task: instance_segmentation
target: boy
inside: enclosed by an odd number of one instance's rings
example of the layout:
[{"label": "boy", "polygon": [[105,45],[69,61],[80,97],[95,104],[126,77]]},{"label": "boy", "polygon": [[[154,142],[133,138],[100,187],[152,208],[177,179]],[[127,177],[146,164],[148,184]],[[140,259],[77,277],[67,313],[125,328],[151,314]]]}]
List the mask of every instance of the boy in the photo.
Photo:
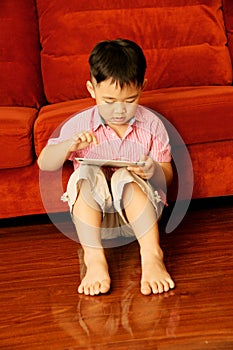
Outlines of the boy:
[{"label": "boy", "polygon": [[[58,138],[49,140],[48,144],[42,151],[38,160],[39,167],[43,170],[48,170],[52,171],[60,168],[67,159],[73,160],[75,169],[70,178],[64,198],[68,201],[79,239],[84,251],[84,260],[86,267],[86,273],[78,288],[78,292],[87,295],[96,295],[109,292],[110,287],[110,279],[107,262],[101,242],[101,238],[113,238],[117,232],[125,236],[135,235],[140,246],[142,272],[140,292],[145,295],[167,292],[175,286],[174,282],[168,273],[163,262],[163,253],[160,247],[158,226],[157,222],[161,214],[163,191],[172,179],[172,172],[169,140],[163,125],[156,115],[138,104],[145,83],[146,59],[140,47],[135,43],[129,40],[118,39],[112,41],[108,40],[98,43],[91,53],[89,60],[91,77],[86,85],[91,97],[96,100],[96,106],[76,115],[64,125]],[[145,161],[143,166],[131,166],[120,168],[98,167],[91,165],[81,165],[75,161],[75,157],[81,157],[103,159],[122,159],[130,161]],[[155,191],[149,180],[159,192]]]}]

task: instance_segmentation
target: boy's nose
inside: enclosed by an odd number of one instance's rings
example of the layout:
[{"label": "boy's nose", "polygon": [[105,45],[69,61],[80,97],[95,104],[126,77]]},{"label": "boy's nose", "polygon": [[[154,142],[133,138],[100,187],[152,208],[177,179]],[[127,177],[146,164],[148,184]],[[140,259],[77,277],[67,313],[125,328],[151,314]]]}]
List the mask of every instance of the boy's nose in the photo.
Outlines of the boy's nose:
[{"label": "boy's nose", "polygon": [[121,114],[126,113],[127,110],[126,105],[125,103],[121,102],[117,102],[115,105],[115,113]]}]

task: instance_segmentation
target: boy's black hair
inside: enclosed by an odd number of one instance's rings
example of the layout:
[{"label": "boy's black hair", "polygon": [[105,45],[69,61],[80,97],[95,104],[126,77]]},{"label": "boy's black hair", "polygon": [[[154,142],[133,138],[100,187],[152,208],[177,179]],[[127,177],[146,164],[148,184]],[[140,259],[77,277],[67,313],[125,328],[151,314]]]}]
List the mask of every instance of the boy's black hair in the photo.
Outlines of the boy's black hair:
[{"label": "boy's black hair", "polygon": [[135,42],[125,39],[118,39],[114,40],[106,40],[98,43],[91,52],[89,59],[91,77],[95,77],[97,84],[111,77],[113,83],[118,83],[122,89],[125,85],[129,85],[133,84],[140,88],[143,85],[146,68],[146,60],[142,49]]}]

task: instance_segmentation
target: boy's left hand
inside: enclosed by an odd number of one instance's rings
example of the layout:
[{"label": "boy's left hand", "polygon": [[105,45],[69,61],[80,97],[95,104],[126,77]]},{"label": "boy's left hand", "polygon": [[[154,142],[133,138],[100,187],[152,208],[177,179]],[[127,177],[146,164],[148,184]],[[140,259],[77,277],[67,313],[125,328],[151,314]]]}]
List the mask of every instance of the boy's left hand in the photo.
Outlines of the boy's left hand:
[{"label": "boy's left hand", "polygon": [[133,172],[142,178],[148,180],[153,176],[156,168],[156,162],[150,157],[146,156],[142,156],[140,160],[145,162],[145,165],[142,167],[134,166],[136,167],[129,166],[131,167],[127,167],[128,170]]}]

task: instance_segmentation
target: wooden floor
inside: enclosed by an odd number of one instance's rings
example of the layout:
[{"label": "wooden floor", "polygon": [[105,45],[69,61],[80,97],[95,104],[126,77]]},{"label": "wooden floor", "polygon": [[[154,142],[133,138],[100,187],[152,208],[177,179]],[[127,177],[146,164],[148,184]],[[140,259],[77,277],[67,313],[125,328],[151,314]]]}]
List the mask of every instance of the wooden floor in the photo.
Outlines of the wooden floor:
[{"label": "wooden floor", "polygon": [[112,288],[109,294],[96,297],[79,296],[76,291],[82,269],[82,252],[78,243],[66,237],[44,217],[29,218],[18,220],[1,220],[0,239],[0,350],[80,350],[84,349],[97,350],[113,349],[142,350],[229,350],[233,348],[233,206],[229,198],[195,202],[178,228],[170,234],[163,233],[166,217],[161,223],[161,243],[164,250],[167,268],[176,281],[176,289],[164,295],[142,296],[139,291],[140,271],[139,253],[137,242],[133,242],[117,247],[106,249],[112,280]]}]

